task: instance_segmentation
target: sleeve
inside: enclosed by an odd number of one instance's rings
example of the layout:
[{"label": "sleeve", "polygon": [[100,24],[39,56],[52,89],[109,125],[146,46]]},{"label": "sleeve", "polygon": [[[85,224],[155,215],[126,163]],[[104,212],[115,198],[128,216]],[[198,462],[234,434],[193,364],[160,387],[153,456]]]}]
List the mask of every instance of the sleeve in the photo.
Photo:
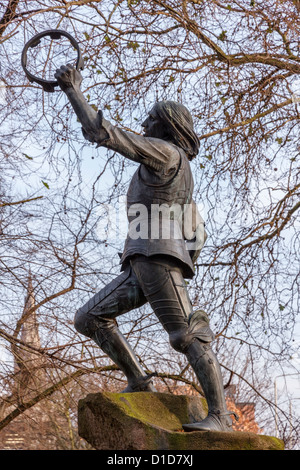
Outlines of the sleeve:
[{"label": "sleeve", "polygon": [[102,146],[118,152],[125,157],[131,160],[145,165],[155,171],[162,171],[176,167],[180,160],[180,153],[176,146],[170,143],[160,139],[149,137],[145,137],[140,135],[125,131],[113,125],[108,121],[102,117],[101,111],[99,114],[99,123],[98,132],[91,135],[83,129],[84,136],[90,141],[96,143],[98,147]]}]

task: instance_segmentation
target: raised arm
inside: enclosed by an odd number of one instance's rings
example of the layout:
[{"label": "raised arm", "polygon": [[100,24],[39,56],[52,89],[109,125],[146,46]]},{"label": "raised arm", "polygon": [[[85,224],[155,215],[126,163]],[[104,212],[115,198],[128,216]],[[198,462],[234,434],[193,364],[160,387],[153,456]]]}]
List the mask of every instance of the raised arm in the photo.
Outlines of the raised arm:
[{"label": "raised arm", "polygon": [[82,126],[84,137],[89,141],[116,151],[122,155],[129,159],[143,164],[152,170],[166,174],[170,171],[174,171],[179,163],[180,157],[178,148],[174,145],[161,139],[146,137],[125,131],[113,125],[108,121],[102,118],[102,112],[96,112],[87,102],[80,88],[82,77],[79,71],[68,65],[60,67],[56,72],[55,76],[61,89],[65,92]]},{"label": "raised arm", "polygon": [[89,140],[93,141],[92,138],[93,135],[98,137],[98,139],[105,139],[109,137],[105,130],[101,128],[101,117],[88,103],[83,94],[80,88],[82,77],[79,71],[68,65],[65,66],[62,66],[56,71],[55,76],[61,89],[65,92],[81,124],[86,135],[90,136]]}]

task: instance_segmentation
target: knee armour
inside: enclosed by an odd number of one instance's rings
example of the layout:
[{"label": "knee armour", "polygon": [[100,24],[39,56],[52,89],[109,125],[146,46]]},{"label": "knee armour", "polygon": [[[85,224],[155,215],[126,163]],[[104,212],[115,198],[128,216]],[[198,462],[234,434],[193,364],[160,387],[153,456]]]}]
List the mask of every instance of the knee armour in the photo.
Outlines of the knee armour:
[{"label": "knee armour", "polygon": [[92,338],[97,330],[107,330],[105,331],[111,330],[117,327],[117,323],[115,319],[112,319],[94,315],[86,312],[80,309],[75,313],[74,323],[75,329],[80,333],[88,337]]},{"label": "knee armour", "polygon": [[91,336],[87,333],[90,329],[88,326],[87,315],[83,314],[81,309],[80,309],[75,313],[74,322],[74,326],[77,332],[78,332],[86,336]]},{"label": "knee armour", "polygon": [[209,320],[206,314],[203,310],[197,310],[190,314],[186,328],[181,329],[170,333],[169,337],[171,346],[177,351],[185,353],[194,340],[194,339],[198,339],[201,343],[211,343],[215,337],[212,331],[209,326]]}]

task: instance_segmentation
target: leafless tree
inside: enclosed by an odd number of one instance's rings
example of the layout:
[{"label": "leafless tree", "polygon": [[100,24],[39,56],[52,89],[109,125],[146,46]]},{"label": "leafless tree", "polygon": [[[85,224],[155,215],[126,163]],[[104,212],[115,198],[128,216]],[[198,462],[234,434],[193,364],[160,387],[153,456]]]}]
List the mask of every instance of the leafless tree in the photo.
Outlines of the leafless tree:
[{"label": "leafless tree", "polygon": [[[51,371],[47,385],[17,406],[12,402],[2,418],[2,428],[22,411],[71,381],[97,373],[104,378],[108,373],[117,385],[122,378],[101,352],[73,330],[73,315],[77,308],[111,279],[119,270],[117,253],[122,250],[122,237],[105,237],[98,232],[104,208],[113,206],[118,210],[135,166],[118,155],[96,148],[84,140],[78,123],[62,92],[47,93],[26,78],[20,60],[23,45],[35,34],[49,28],[64,29],[73,35],[80,44],[85,64],[82,89],[91,105],[102,110],[111,122],[133,132],[140,132],[141,119],[155,100],[168,99],[183,102],[190,109],[201,144],[199,155],[192,163],[196,187],[195,196],[205,218],[208,239],[196,266],[196,277],[188,285],[193,303],[207,311],[217,338],[215,345],[222,364],[225,384],[239,383],[243,392],[262,407],[260,428],[274,421],[273,377],[286,371],[298,372],[293,360],[297,345],[297,315],[299,311],[299,120],[300,81],[299,36],[299,1],[244,0],[238,1],[115,0],[111,1],[5,0],[0,7],[0,129],[1,137],[0,214],[1,332],[2,344],[13,351],[22,346],[20,336],[22,325],[33,312],[37,312],[42,343],[35,354],[43,359],[43,368]],[[170,351],[166,337],[147,306],[121,317],[120,324],[149,371],[158,370],[161,380],[170,377],[182,383],[193,381],[193,377],[183,358]],[[35,304],[22,315],[29,270],[32,274]],[[6,395],[16,373],[8,358],[1,370]],[[287,422],[288,411],[278,410],[283,429]],[[295,417],[292,426],[295,433],[300,418]]]}]

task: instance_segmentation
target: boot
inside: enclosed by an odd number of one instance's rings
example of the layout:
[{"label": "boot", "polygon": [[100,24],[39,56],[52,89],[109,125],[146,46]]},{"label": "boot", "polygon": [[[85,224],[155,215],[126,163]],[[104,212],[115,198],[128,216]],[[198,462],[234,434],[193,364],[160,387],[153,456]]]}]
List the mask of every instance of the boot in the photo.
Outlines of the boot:
[{"label": "boot", "polygon": [[224,431],[231,432],[233,431],[232,426],[232,420],[228,415],[233,414],[236,416],[234,412],[219,413],[219,409],[217,412],[208,412],[208,416],[200,422],[192,423],[183,425],[183,429],[188,432],[197,431]]},{"label": "boot", "polygon": [[156,392],[156,390],[152,383],[151,378],[154,374],[147,376],[140,365],[136,356],[128,343],[117,327],[112,328],[102,328],[97,330],[94,334],[92,338],[97,344],[112,360],[122,371],[125,375],[128,381],[128,386],[120,393],[126,393],[142,391]]},{"label": "boot", "polygon": [[128,393],[144,391],[153,392],[157,392],[151,380],[152,377],[157,375],[157,373],[152,373],[137,379],[126,387],[121,393]]},{"label": "boot", "polygon": [[229,412],[226,405],[222,377],[220,367],[216,357],[209,344],[205,344],[197,339],[187,348],[186,355],[196,375],[203,390],[208,406],[208,416],[202,421],[183,425],[183,430],[188,431],[232,431],[232,421],[229,415],[234,413]]}]

